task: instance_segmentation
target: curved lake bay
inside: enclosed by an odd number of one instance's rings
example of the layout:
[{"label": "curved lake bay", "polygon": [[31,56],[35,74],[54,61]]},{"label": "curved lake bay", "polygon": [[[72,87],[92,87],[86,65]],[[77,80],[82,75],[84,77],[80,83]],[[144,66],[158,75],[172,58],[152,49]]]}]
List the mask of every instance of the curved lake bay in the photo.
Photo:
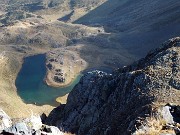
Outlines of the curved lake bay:
[{"label": "curved lake bay", "polygon": [[48,86],[44,83],[44,79],[46,74],[46,67],[45,65],[46,61],[46,57],[44,54],[40,54],[38,55],[32,56],[24,58],[24,62],[20,71],[16,79],[16,82],[15,82],[17,89],[17,91],[19,95],[25,103],[29,104],[33,104],[35,103],[38,105],[43,105],[47,104],[55,106],[59,104],[54,100],[58,97],[61,96],[63,96],[71,91],[74,86],[78,83],[82,75],[79,75],[71,84],[71,85],[61,88],[56,88]]}]

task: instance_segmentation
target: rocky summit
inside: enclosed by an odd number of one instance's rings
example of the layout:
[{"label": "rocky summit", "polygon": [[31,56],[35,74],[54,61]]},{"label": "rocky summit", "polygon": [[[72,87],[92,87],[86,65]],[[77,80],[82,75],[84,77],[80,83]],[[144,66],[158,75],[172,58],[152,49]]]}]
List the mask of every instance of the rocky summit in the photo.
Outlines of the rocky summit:
[{"label": "rocky summit", "polygon": [[75,87],[69,95],[66,105],[62,105],[53,110],[46,120],[47,124],[56,126],[65,132],[69,132],[81,135],[121,135],[136,134],[134,135],[143,134],[159,134],[163,133],[180,134],[180,128],[179,122],[180,112],[180,108],[178,105],[180,102],[180,62],[180,36],[167,41],[160,47],[148,53],[146,57],[138,61],[131,65],[115,70],[111,75],[100,71],[89,72],[83,76],[80,82]]}]

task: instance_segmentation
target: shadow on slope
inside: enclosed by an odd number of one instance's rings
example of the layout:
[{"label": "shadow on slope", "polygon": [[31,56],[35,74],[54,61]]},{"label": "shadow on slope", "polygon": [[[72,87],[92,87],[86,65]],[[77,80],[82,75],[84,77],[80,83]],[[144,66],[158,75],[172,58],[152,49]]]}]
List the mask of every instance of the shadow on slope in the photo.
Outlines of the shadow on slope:
[{"label": "shadow on slope", "polygon": [[126,56],[130,54],[135,57],[136,60],[140,58],[145,56],[148,51],[152,49],[157,48],[159,44],[160,44],[167,39],[180,35],[180,11],[178,8],[180,5],[180,0],[166,0],[168,1],[158,0],[155,1],[151,0],[147,1],[139,0],[135,1],[131,0],[121,0],[123,1],[115,0],[109,0],[103,4],[90,12],[73,23],[83,24],[93,26],[103,26],[107,32],[111,32],[107,38],[105,39],[107,44],[116,44],[117,49],[124,49],[128,51],[128,54],[122,54]]},{"label": "shadow on slope", "polygon": [[61,21],[66,22],[69,20],[70,20],[71,17],[74,13],[74,11],[71,11],[69,14],[62,17],[57,20]]},{"label": "shadow on slope", "polygon": [[76,21],[73,23],[79,23],[89,25],[102,25],[108,27],[106,28],[111,28],[111,30],[115,30],[121,32],[136,30],[144,30],[144,27],[147,31],[148,27],[150,29],[155,29],[161,26],[171,24],[175,22],[177,23],[180,22],[180,12],[178,9],[180,5],[180,2],[177,0],[174,1],[170,0],[165,1],[161,0],[153,1],[154,0],[147,1],[139,0],[135,1],[131,0],[121,0],[123,1],[115,0],[109,0],[103,4],[87,14]]}]

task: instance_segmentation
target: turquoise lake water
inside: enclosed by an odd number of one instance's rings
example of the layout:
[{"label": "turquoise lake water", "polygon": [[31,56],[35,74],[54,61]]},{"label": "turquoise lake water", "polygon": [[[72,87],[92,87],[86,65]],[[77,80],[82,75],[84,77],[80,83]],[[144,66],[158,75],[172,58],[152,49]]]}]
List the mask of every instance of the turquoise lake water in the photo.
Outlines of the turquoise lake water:
[{"label": "turquoise lake water", "polygon": [[71,91],[73,87],[77,84],[82,76],[83,75],[79,75],[72,83],[72,84],[66,87],[62,88],[56,88],[47,86],[43,81],[46,74],[46,69],[45,65],[46,59],[44,54],[40,54],[38,55],[27,57],[24,60],[24,62],[20,71],[16,79],[16,82],[15,82],[17,89],[18,94],[26,104],[32,104],[36,103],[38,105],[43,105],[47,104],[55,106],[59,105],[55,100],[57,97],[62,96],[63,96]]}]

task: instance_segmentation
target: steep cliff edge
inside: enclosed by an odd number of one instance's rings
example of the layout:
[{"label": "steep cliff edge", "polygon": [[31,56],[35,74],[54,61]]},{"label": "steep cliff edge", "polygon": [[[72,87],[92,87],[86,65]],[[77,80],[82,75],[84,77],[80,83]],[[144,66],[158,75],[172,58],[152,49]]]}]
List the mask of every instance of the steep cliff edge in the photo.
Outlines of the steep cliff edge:
[{"label": "steep cliff edge", "polygon": [[150,52],[146,57],[131,65],[117,70],[112,75],[97,71],[90,72],[84,75],[79,83],[69,95],[68,100],[66,105],[63,105],[53,110],[46,121],[47,124],[54,125],[58,127],[62,130],[81,135],[126,135],[134,132],[143,123],[138,123],[138,120],[146,119],[146,117],[152,117],[152,113],[156,117],[159,111],[168,103],[174,106],[176,106],[180,104],[180,56],[180,38],[176,37],[166,42],[159,48]]}]

